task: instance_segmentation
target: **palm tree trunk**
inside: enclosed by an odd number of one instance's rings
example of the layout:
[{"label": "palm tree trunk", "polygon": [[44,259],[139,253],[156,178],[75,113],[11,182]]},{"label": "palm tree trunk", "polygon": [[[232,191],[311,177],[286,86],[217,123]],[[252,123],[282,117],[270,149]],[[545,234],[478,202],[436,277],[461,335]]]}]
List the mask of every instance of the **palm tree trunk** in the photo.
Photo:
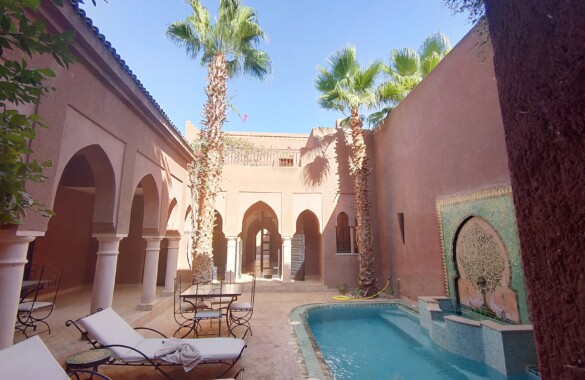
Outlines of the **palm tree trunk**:
[{"label": "palm tree trunk", "polygon": [[359,254],[359,275],[358,282],[361,289],[364,290],[366,296],[372,295],[378,292],[374,269],[373,236],[371,222],[370,204],[368,186],[368,182],[369,170],[365,142],[363,134],[362,122],[357,109],[352,109],[350,120],[350,125],[353,142],[351,146],[350,161],[351,159],[350,169],[353,176],[354,183],[355,203],[356,217],[357,221],[356,232],[357,242]]},{"label": "palm tree trunk", "polygon": [[212,249],[215,203],[215,198],[219,190],[219,185],[221,181],[223,165],[223,142],[221,129],[226,117],[227,73],[227,66],[225,58],[222,53],[217,53],[209,63],[206,92],[208,98],[204,108],[201,132],[201,154],[196,159],[196,182],[192,184],[192,190],[197,193],[197,201],[193,208],[196,219],[194,225],[196,229],[193,234],[193,264],[192,269],[194,282],[208,282],[212,280],[213,255]]}]

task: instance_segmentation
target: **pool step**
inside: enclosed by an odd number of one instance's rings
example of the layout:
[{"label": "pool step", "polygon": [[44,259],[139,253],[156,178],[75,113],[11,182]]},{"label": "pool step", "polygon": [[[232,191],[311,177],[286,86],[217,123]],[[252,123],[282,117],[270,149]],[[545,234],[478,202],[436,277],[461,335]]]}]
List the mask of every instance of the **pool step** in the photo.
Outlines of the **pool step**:
[{"label": "pool step", "polygon": [[421,327],[418,320],[409,315],[407,315],[402,311],[394,309],[395,310],[387,310],[380,312],[380,316],[384,321],[404,334],[409,338],[414,340],[423,347],[429,347],[432,343],[430,339],[421,332]]},{"label": "pool step", "polygon": [[[410,315],[406,315],[403,311],[397,310],[385,310],[378,315],[390,326],[396,330],[402,333],[405,338],[412,341],[412,346],[411,350],[416,351],[419,356],[423,358],[427,363],[431,363],[439,373],[450,379],[469,379],[467,380],[486,379],[482,376],[479,376],[468,369],[465,369],[466,365],[458,365],[447,359],[454,356],[435,346],[432,341],[423,331],[417,318]],[[469,367],[470,361],[461,358],[462,362],[467,362]]]}]

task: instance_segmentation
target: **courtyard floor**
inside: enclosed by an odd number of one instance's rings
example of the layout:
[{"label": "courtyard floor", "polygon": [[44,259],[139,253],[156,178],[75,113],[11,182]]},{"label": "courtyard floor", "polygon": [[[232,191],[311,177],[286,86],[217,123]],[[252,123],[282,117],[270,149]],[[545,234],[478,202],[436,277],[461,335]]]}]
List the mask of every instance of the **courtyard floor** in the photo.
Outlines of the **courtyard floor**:
[{"label": "courtyard floor", "polygon": [[[295,348],[288,324],[288,314],[294,307],[305,304],[330,302],[337,291],[327,291],[322,285],[309,283],[284,284],[275,281],[269,282],[258,281],[254,311],[252,320],[253,336],[246,337],[247,345],[239,364],[245,368],[243,378],[248,379],[262,379],[281,380],[301,379]],[[91,297],[91,287],[83,287],[71,292],[59,295],[54,312],[48,321],[53,332],[43,332],[39,335],[61,365],[69,355],[91,348],[87,342],[81,340],[79,334],[74,327],[65,327],[65,322],[69,319],[75,319],[88,314]],[[158,301],[153,310],[149,312],[135,310],[140,298],[140,287],[133,285],[117,286],[112,307],[134,327],[141,326],[154,328],[171,337],[177,326],[173,316],[173,297],[158,297]],[[150,368],[102,366],[98,371],[114,379],[164,379],[164,376]],[[218,366],[207,365],[199,367],[187,374],[179,367],[169,367],[169,374],[176,379],[214,379],[218,373]],[[239,299],[249,300],[249,285]],[[16,332],[15,342],[23,340],[25,335]],[[223,324],[222,335],[227,337],[227,329]],[[231,375],[237,371],[238,364],[232,371]]]}]

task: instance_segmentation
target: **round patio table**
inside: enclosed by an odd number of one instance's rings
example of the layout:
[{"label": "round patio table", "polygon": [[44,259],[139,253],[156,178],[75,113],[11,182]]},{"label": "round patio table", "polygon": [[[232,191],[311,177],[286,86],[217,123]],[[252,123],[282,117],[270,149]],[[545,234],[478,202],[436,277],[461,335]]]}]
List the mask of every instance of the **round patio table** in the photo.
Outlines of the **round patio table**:
[{"label": "round patio table", "polygon": [[92,368],[93,372],[98,372],[99,365],[103,364],[109,361],[111,357],[111,353],[109,349],[92,349],[83,351],[68,357],[65,362],[66,366],[66,370],[81,369]]}]

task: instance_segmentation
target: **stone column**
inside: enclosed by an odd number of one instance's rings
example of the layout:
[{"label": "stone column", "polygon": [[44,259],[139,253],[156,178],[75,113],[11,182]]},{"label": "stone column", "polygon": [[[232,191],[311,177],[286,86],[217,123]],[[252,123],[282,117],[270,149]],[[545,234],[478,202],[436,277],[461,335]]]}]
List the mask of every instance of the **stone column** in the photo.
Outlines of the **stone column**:
[{"label": "stone column", "polygon": [[173,237],[171,238],[167,237],[168,244],[167,251],[167,262],[165,276],[165,287],[162,293],[163,296],[169,296],[173,295],[174,291],[174,280],[177,274],[178,256],[179,249],[181,238],[179,237]]},{"label": "stone column", "polygon": [[140,310],[151,310],[155,302],[157,274],[158,270],[158,263],[160,251],[160,243],[163,237],[145,237],[146,242],[145,257],[145,263],[144,267],[142,291],[141,301],[137,308]]},{"label": "stone column", "polygon": [[17,236],[18,230],[0,230],[0,288],[2,296],[0,298],[0,350],[12,346],[16,321],[24,270],[24,266],[27,261],[26,257],[29,243],[34,240],[35,236]]},{"label": "stone column", "polygon": [[231,279],[235,281],[236,269],[236,257],[237,237],[234,236],[230,237],[226,237],[227,242],[226,267],[226,273],[231,272]]},{"label": "stone column", "polygon": [[283,282],[291,282],[291,271],[292,249],[292,237],[282,237],[282,245],[283,259],[282,278]]},{"label": "stone column", "polygon": [[100,308],[104,309],[112,306],[115,283],[117,263],[117,259],[119,252],[119,243],[126,235],[109,235],[95,234],[93,235],[99,242],[94,280],[90,313],[94,313]]}]

